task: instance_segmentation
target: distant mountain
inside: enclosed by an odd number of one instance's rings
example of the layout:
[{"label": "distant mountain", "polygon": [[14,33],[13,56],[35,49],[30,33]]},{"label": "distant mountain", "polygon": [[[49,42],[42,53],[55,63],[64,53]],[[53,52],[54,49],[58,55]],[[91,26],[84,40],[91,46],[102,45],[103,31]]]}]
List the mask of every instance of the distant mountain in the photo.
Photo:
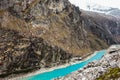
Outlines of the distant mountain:
[{"label": "distant mountain", "polygon": [[96,12],[108,14],[116,17],[120,17],[120,9],[116,8],[108,7],[96,4],[89,4],[91,5],[87,5],[87,8],[91,11],[95,11]]},{"label": "distant mountain", "polygon": [[112,8],[114,9],[110,11],[109,14],[113,15],[117,17],[120,17],[120,9],[116,8]]}]

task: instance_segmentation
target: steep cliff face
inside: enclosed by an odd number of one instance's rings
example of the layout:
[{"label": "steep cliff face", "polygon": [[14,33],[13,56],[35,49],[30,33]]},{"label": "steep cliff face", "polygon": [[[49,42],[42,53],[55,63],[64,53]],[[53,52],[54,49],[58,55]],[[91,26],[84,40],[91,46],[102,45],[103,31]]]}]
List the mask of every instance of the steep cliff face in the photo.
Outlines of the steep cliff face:
[{"label": "steep cliff face", "polygon": [[[115,43],[118,43],[119,40],[114,39],[112,35],[110,35],[115,33],[115,34],[119,35],[119,27],[115,28],[116,29],[114,32],[112,26],[116,25],[112,20],[105,24],[100,23],[101,25],[100,27],[99,23],[99,19],[98,22],[95,17],[89,19],[87,16],[83,16],[84,13],[80,11],[78,7],[73,6],[68,0],[0,0],[0,35],[1,39],[0,47],[0,51],[2,55],[0,55],[1,66],[3,69],[1,68],[1,71],[14,70],[27,68],[39,66],[40,67],[51,66],[55,64],[68,61],[71,57],[71,53],[74,55],[78,55],[82,56],[92,51],[102,49],[108,47],[108,45]],[[104,25],[108,24],[107,28],[108,29],[104,28]],[[110,33],[110,29],[112,31],[114,33]],[[115,31],[118,30],[117,34]],[[15,64],[17,66],[12,66]]]},{"label": "steep cliff face", "polygon": [[81,17],[82,16],[83,17],[87,28],[86,29],[90,30],[93,34],[97,35],[100,39],[102,39],[108,43],[109,44],[111,44],[120,43],[120,19],[112,16],[98,13],[92,12],[82,11]]},{"label": "steep cliff face", "polygon": [[[36,36],[41,37],[47,42],[51,44],[51,45],[55,45],[61,48],[66,51],[70,52],[71,53],[82,55],[85,53],[91,52],[91,51],[107,47],[107,43],[106,43],[102,40],[101,40],[95,35],[89,31],[85,29],[85,25],[84,21],[80,15],[81,13],[78,7],[76,7],[73,5],[67,0],[31,0],[27,0],[19,1],[17,0],[12,2],[13,6],[9,5],[11,6],[7,9],[13,16],[23,20],[26,22],[28,28],[26,29],[29,31],[31,31],[32,35]],[[23,30],[22,31],[23,33]]]},{"label": "steep cliff face", "polygon": [[[58,65],[65,63],[68,63],[71,58],[72,58],[72,54],[66,52],[60,48],[56,46],[52,46],[47,43],[42,39],[41,38],[33,37],[28,38],[24,36],[13,30],[6,29],[0,28],[0,55],[0,74],[13,73],[11,72],[17,71],[37,68],[50,67]],[[2,77],[1,75],[0,77]]]}]

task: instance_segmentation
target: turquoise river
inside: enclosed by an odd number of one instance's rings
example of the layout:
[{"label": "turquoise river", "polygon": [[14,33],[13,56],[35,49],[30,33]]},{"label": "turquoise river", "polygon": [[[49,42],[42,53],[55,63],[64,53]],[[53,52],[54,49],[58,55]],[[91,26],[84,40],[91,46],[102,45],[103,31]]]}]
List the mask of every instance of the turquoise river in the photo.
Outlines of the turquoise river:
[{"label": "turquoise river", "polygon": [[56,69],[52,71],[46,72],[39,74],[33,76],[27,77],[21,80],[52,80],[52,79],[65,76],[71,73],[72,72],[73,72],[81,68],[82,68],[90,62],[92,62],[92,61],[101,59],[102,57],[106,52],[106,50],[103,50],[99,51],[93,56],[86,60],[79,63],[78,63],[71,65],[68,66],[63,68]]}]

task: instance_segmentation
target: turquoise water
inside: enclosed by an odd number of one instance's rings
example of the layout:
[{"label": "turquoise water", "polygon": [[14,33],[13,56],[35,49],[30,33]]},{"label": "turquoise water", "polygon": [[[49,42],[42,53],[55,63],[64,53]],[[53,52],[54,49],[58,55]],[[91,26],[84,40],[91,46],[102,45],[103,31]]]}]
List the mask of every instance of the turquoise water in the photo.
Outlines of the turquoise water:
[{"label": "turquoise water", "polygon": [[71,73],[72,72],[84,67],[86,65],[90,62],[92,62],[92,61],[101,59],[101,57],[107,52],[104,50],[97,52],[97,54],[89,59],[79,63],[72,65],[68,66],[68,67],[56,69],[52,71],[43,73],[36,75],[25,78],[23,79],[26,80],[52,80],[52,79],[60,77],[65,76]]}]

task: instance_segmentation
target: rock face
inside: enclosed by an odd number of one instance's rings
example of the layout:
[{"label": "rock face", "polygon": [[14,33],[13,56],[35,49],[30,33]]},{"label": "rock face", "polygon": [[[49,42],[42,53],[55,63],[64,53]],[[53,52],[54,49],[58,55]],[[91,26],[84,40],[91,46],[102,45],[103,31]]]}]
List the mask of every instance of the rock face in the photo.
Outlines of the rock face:
[{"label": "rock face", "polygon": [[[5,1],[7,0],[2,0],[1,3],[4,4],[1,8],[5,10],[9,11],[10,15],[11,15],[18,18],[19,19],[21,19],[26,22],[28,29],[27,27],[27,31],[29,29],[33,35],[41,37],[46,41],[50,43],[51,45],[55,45],[71,53],[75,53],[81,55],[85,55],[82,53],[87,52],[85,53],[90,52],[97,49],[106,48],[107,46],[108,45],[118,43],[119,41],[114,40],[113,34],[115,34],[115,37],[118,38],[119,34],[119,27],[116,28],[117,24],[120,24],[116,22],[118,21],[109,20],[109,19],[102,16],[101,17],[107,22],[98,19],[97,21],[95,16],[94,18],[89,17],[89,15],[81,15],[85,12],[80,11],[78,7],[76,7],[73,5],[67,0],[24,0],[11,0]],[[8,4],[8,6],[3,6],[6,4]],[[29,26],[33,27],[32,28],[32,31],[31,29]],[[3,26],[5,25],[4,23]],[[115,28],[112,27],[114,26]],[[115,31],[118,30],[117,32]]]},{"label": "rock face", "polygon": [[0,74],[5,73],[10,73],[16,71],[18,71],[24,69],[35,68],[50,67],[58,65],[69,62],[69,59],[71,59],[72,55],[73,54],[67,53],[63,50],[59,48],[56,46],[52,46],[47,43],[42,39],[41,38],[33,37],[28,38],[24,37],[17,32],[13,30],[8,30],[7,28],[7,30],[0,28],[0,38],[1,36],[0,43],[0,55],[1,53],[0,60]]},{"label": "rock face", "polygon": [[[71,54],[69,53],[72,53],[72,55],[77,55],[82,56],[89,52],[105,48],[112,44],[120,43],[119,37],[119,33],[120,27],[118,26],[119,22],[117,23],[111,19],[111,20],[102,16],[103,21],[95,18],[97,17],[89,17],[89,15],[83,16],[84,12],[79,10],[79,8],[73,5],[67,0],[0,0],[0,46],[0,53],[3,55],[0,55],[0,67],[4,67],[0,69],[1,73],[4,72],[9,72],[28,68],[35,67],[39,65],[39,67],[51,66],[61,63],[66,62],[71,58]],[[113,34],[118,36],[114,37],[113,38]],[[114,26],[115,28],[112,27]],[[13,65],[15,64],[16,66]]]},{"label": "rock face", "polygon": [[87,29],[88,29],[94,34],[98,36],[102,39],[104,40],[109,44],[120,43],[120,20],[119,22],[120,18],[116,18],[112,16],[103,14],[100,14],[93,12],[82,11],[82,14],[81,14],[85,21],[85,24],[87,24]]},{"label": "rock face", "polygon": [[[91,62],[86,66],[84,68],[72,73],[71,74],[59,79],[56,80],[70,80],[68,79],[73,80],[96,80],[96,78],[100,77],[102,75],[106,72],[107,72],[107,70],[114,68],[119,68],[120,70],[120,47],[119,45],[117,46],[112,46],[108,49],[107,53],[103,56],[101,60],[97,61]],[[110,73],[109,76],[105,76],[108,77],[106,80],[113,80],[115,78],[120,77],[116,76],[116,77],[113,75],[115,77],[110,77]],[[114,80],[118,80],[120,79],[116,79]],[[119,71],[118,74],[119,76]],[[102,80],[104,80],[103,78]]]}]

